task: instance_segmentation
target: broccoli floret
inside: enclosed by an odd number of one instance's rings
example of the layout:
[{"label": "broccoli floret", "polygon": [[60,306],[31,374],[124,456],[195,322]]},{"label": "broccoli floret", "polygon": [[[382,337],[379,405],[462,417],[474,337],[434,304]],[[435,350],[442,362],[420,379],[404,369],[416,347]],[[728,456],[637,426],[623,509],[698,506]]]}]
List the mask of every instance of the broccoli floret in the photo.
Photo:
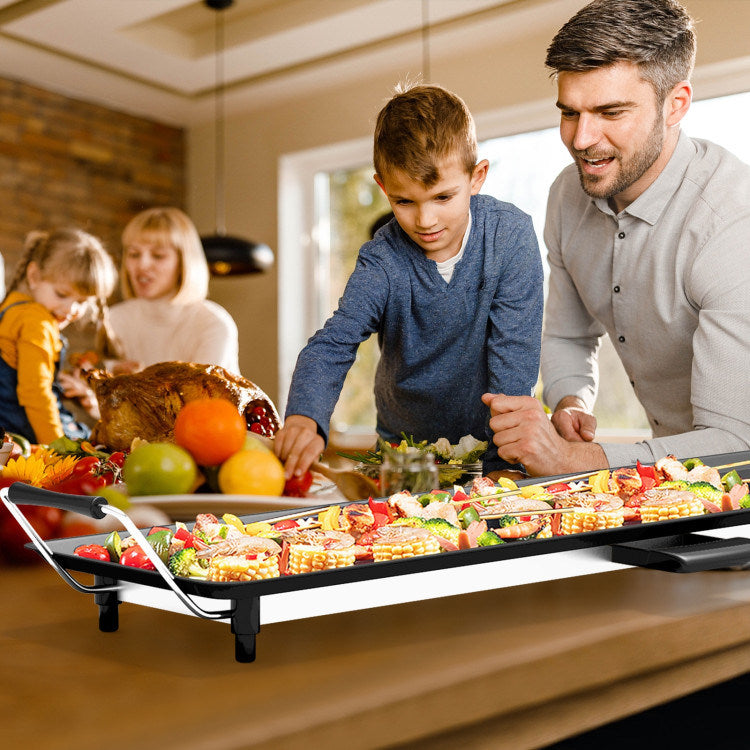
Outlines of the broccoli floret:
[{"label": "broccoli floret", "polygon": [[169,558],[168,567],[174,576],[207,578],[207,570],[198,559],[195,548],[184,548],[179,550]]},{"label": "broccoli floret", "polygon": [[497,524],[499,528],[510,526],[519,523],[518,518],[510,515],[505,515],[497,520]]},{"label": "broccoli floret", "polygon": [[670,480],[660,483],[658,488],[665,488],[678,489],[683,490],[688,489],[689,483],[683,480]]},{"label": "broccoli floret", "polygon": [[499,536],[492,531],[489,530],[484,532],[477,537],[477,542],[479,546],[492,546],[505,543]]},{"label": "broccoli floret", "polygon": [[743,497],[739,500],[739,506],[742,508],[746,509],[750,509],[750,492]]},{"label": "broccoli floret", "polygon": [[694,482],[689,484],[687,489],[695,494],[721,506],[722,500],[723,492],[708,482],[701,481],[699,482]]},{"label": "broccoli floret", "polygon": [[446,520],[441,518],[433,518],[429,519],[423,519],[423,528],[456,544],[458,543],[460,528]]}]

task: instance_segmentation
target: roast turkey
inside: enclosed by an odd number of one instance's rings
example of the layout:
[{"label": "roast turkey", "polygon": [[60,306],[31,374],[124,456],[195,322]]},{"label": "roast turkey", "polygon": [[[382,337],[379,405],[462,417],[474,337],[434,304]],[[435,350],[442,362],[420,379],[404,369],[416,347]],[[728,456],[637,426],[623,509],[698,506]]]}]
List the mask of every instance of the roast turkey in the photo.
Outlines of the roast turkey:
[{"label": "roast turkey", "polygon": [[96,396],[100,411],[100,420],[92,428],[91,443],[102,444],[112,451],[127,451],[136,437],[149,441],[173,441],[173,431],[176,415],[185,403],[199,398],[218,397],[231,401],[245,418],[249,426],[258,420],[258,413],[263,415],[266,434],[274,435],[280,425],[279,415],[274,405],[262,389],[243,377],[231,373],[220,366],[173,361],[154,364],[137,373],[115,376],[105,370],[90,370],[85,377]]}]

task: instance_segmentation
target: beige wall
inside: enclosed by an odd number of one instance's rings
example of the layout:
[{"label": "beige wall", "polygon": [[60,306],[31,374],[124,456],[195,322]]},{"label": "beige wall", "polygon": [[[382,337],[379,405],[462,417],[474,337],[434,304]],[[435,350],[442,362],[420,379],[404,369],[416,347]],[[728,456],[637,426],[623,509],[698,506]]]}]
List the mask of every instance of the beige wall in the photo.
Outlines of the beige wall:
[{"label": "beige wall", "polygon": [[[392,69],[376,71],[369,77],[287,103],[226,118],[226,215],[228,232],[264,241],[277,249],[277,180],[279,160],[284,154],[371,136],[375,116],[399,78],[415,73],[414,62],[394,60]],[[545,49],[557,29],[583,2],[576,0],[558,0],[546,17],[546,26],[515,30],[513,43],[494,43],[491,23],[498,23],[496,38],[502,37],[504,19],[488,20],[477,35],[466,34],[466,48],[456,53],[432,43],[432,81],[448,87],[463,97],[477,116],[514,106],[549,101],[551,123],[554,119],[555,88],[543,66]],[[240,363],[243,374],[265,389],[274,401],[278,401],[277,270],[256,277],[215,280],[211,295],[233,313],[240,330]],[[742,74],[733,78],[713,77],[713,96],[717,86],[729,94],[746,87],[744,70],[750,51],[746,30],[750,30],[750,0],[687,0],[688,9],[698,19],[699,53],[696,97],[700,98],[701,70],[737,58]],[[203,232],[213,226],[213,127],[209,125],[188,132],[188,209]],[[480,137],[501,134],[480,132]]]}]

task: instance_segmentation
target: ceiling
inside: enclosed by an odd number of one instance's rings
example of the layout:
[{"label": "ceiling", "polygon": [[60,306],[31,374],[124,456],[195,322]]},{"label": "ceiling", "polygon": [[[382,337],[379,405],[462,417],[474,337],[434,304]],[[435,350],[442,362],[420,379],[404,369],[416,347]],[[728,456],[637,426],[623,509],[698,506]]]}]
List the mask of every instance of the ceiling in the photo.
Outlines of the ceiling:
[{"label": "ceiling", "polygon": [[[0,0],[0,76],[19,80],[67,95],[172,124],[188,126],[214,117],[216,82],[224,82],[226,111],[251,108],[334,84],[397,61],[417,75],[422,71],[425,50],[457,48],[481,36],[517,33],[522,25],[531,26],[555,4],[555,13],[582,6],[581,0],[235,0],[233,6],[223,11],[212,10],[201,0]],[[217,57],[217,22],[224,39],[223,54]],[[430,29],[429,44],[424,45],[426,27]]]}]

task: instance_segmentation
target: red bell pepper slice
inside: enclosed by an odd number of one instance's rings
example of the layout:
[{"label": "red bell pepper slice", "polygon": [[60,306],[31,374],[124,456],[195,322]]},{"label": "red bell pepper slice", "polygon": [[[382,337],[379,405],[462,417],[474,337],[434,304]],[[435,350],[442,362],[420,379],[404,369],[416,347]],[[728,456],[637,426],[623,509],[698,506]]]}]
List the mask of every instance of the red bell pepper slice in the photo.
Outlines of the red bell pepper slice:
[{"label": "red bell pepper slice", "polygon": [[376,501],[369,497],[368,504],[370,509],[374,515],[378,514],[387,516],[389,520],[392,519],[391,509],[386,501]]},{"label": "red bell pepper slice", "polygon": [[557,483],[549,485],[545,488],[548,493],[555,493],[562,492],[570,490],[570,485],[566,483]]},{"label": "red bell pepper slice", "polygon": [[641,478],[646,477],[653,479],[655,481],[657,480],[656,469],[652,466],[647,465],[643,465],[637,460],[636,468],[638,473]]},{"label": "red bell pepper slice", "polygon": [[465,502],[469,500],[469,496],[461,490],[457,490],[454,494],[452,500],[455,502]]}]

